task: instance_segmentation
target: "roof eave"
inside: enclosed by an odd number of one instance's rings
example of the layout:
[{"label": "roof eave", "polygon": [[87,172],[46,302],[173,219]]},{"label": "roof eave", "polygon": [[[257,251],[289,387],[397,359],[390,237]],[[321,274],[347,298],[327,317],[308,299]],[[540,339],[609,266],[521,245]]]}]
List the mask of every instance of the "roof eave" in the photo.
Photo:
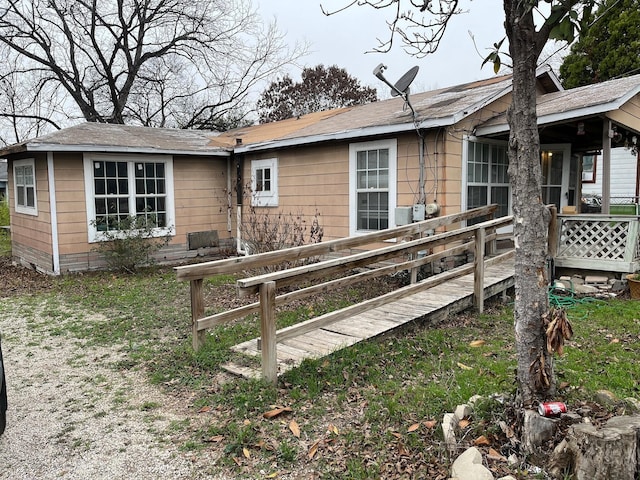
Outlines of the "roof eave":
[{"label": "roof eave", "polygon": [[[614,102],[581,108],[568,111],[539,116],[537,120],[538,126],[564,122],[568,120],[593,116],[604,114],[611,111],[617,110],[624,102],[619,99]],[[483,127],[479,125],[476,129],[476,136],[485,136],[509,132],[509,127],[508,123]]]},{"label": "roof eave", "polygon": [[156,148],[109,146],[83,145],[66,145],[39,143],[35,144],[30,144],[14,145],[19,148],[7,148],[0,151],[0,156],[28,152],[81,152],[104,153],[128,153],[133,154],[180,155],[203,156],[214,156],[227,157],[231,155],[231,150],[227,149],[216,149],[199,151],[175,149],[160,149]]},{"label": "roof eave", "polygon": [[245,145],[235,148],[234,152],[240,154],[289,147],[295,147],[324,142],[333,141],[355,139],[364,137],[385,135],[415,130],[416,128],[423,129],[442,127],[452,125],[455,121],[455,116],[450,116],[437,119],[430,119],[421,122],[417,125],[412,122],[393,125],[375,126],[324,134],[270,141]]}]

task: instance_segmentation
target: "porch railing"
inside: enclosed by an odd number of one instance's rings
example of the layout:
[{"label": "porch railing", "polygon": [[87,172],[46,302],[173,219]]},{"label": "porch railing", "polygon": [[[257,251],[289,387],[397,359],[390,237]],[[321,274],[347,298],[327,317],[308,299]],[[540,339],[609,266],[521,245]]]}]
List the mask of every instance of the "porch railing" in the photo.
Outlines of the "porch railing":
[{"label": "porch railing", "polygon": [[558,215],[559,228],[558,239],[558,249],[555,258],[555,267],[560,267],[607,271],[623,273],[631,273],[640,269],[640,221],[638,216],[606,215]]}]

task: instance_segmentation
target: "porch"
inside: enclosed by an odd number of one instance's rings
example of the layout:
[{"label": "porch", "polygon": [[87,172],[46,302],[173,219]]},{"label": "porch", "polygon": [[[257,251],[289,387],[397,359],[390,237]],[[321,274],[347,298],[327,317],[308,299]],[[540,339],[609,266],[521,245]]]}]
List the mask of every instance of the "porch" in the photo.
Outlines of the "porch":
[{"label": "porch", "polygon": [[[639,227],[640,219],[639,215],[617,215],[585,214],[573,215],[559,214],[557,218],[557,251],[554,256],[555,266],[561,268],[588,270],[619,273],[632,273],[640,270],[640,248]],[[638,209],[636,204],[628,204],[623,207]]]}]

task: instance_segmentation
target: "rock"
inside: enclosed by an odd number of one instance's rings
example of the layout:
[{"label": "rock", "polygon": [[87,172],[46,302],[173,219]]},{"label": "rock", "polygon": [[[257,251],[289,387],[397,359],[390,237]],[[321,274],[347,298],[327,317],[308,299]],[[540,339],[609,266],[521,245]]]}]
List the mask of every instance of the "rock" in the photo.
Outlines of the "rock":
[{"label": "rock", "polygon": [[625,404],[625,413],[631,414],[635,414],[640,413],[640,401],[637,399],[632,397],[628,397],[623,400]]},{"label": "rock", "polygon": [[484,398],[483,396],[479,395],[473,395],[473,396],[469,398],[468,402],[467,402],[469,406],[473,409],[475,409],[475,405]]},{"label": "rock", "polygon": [[458,405],[456,409],[454,414],[456,417],[458,421],[470,416],[472,412],[472,408],[467,404],[461,404],[463,405]]},{"label": "rock", "polygon": [[537,411],[526,409],[524,417],[523,439],[522,440],[525,451],[531,453],[536,451],[545,443],[553,438],[560,419],[549,418],[541,416]]},{"label": "rock", "polygon": [[495,480],[490,470],[485,467],[484,468],[482,455],[479,450],[474,447],[471,447],[458,457],[453,463],[451,471],[451,476],[459,480]]},{"label": "rock", "polygon": [[519,464],[520,462],[520,460],[516,454],[512,454],[507,458],[507,462],[509,466],[513,466]]},{"label": "rock", "polygon": [[598,390],[595,395],[595,400],[599,403],[605,405],[615,405],[618,401],[617,397],[611,392],[607,390]]},{"label": "rock", "polygon": [[577,284],[579,285],[574,285],[574,291],[579,294],[585,294],[598,293],[600,290],[596,287],[589,285],[581,285]]},{"label": "rock", "polygon": [[598,285],[608,285],[610,279],[606,276],[601,276],[589,275],[585,277],[585,284]]},{"label": "rock", "polygon": [[571,412],[568,412],[561,414],[561,419],[563,423],[571,425],[571,424],[575,424],[580,423],[583,421],[583,417],[577,413]]},{"label": "rock", "polygon": [[457,447],[457,443],[455,435],[455,429],[457,425],[457,421],[455,415],[452,413],[445,413],[443,419],[442,424],[443,436],[448,449],[451,452],[455,451]]}]

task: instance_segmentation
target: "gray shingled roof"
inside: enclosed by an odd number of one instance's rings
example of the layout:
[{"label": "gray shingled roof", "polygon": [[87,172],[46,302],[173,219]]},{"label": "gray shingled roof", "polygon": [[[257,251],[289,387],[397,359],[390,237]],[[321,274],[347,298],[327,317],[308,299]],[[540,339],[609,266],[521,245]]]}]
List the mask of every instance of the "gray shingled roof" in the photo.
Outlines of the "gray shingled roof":
[{"label": "gray shingled roof", "polygon": [[[640,74],[619,79],[611,80],[599,83],[567,90],[545,94],[538,98],[537,106],[538,124],[542,125],[564,121],[570,119],[596,115],[616,110],[631,98],[640,92]],[[501,114],[478,127],[477,134],[481,136],[492,133],[506,132],[509,128],[505,114]]]},{"label": "gray shingled roof", "polygon": [[225,156],[230,155],[228,149],[210,146],[210,141],[217,133],[208,131],[152,128],[100,123],[84,123],[61,130],[30,140],[6,147],[0,151],[0,156],[12,153],[34,151],[70,151],[93,152],[122,152],[158,154],[218,155]]}]

